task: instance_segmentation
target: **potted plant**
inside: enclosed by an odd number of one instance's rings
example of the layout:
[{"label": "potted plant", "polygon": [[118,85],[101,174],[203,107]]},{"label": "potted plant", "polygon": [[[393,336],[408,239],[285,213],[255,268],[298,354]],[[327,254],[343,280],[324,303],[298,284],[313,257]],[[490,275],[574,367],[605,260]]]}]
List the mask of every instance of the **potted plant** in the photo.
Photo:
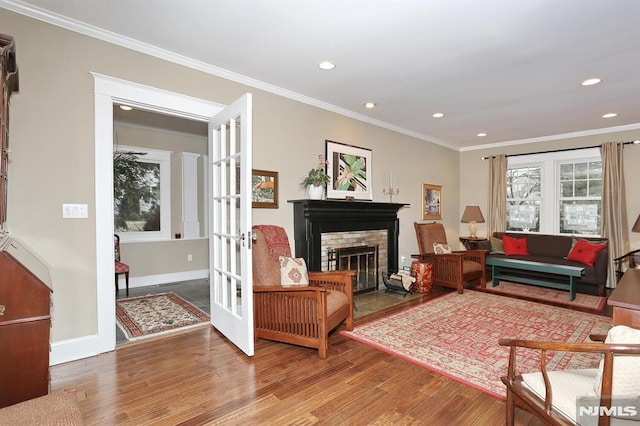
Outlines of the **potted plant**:
[{"label": "potted plant", "polygon": [[318,166],[310,170],[307,175],[300,183],[300,188],[306,191],[310,199],[322,199],[323,197],[325,185],[329,183],[330,179],[325,170],[325,166],[329,164],[328,161],[324,160],[324,155],[318,155]]}]

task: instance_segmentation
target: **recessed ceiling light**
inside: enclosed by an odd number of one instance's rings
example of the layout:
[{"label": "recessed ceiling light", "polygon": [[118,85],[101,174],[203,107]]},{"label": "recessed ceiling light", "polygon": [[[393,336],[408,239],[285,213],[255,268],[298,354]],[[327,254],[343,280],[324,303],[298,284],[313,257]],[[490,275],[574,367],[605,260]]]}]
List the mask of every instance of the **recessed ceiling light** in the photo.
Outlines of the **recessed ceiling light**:
[{"label": "recessed ceiling light", "polygon": [[440,113],[435,113],[431,116],[434,118],[440,118],[444,117],[444,113],[442,113],[438,112]]},{"label": "recessed ceiling light", "polygon": [[602,80],[601,78],[591,78],[586,80],[581,83],[582,86],[588,86],[595,85],[603,81]]},{"label": "recessed ceiling light", "polygon": [[325,70],[331,70],[335,68],[336,66],[333,62],[327,61],[323,61],[318,64],[318,66],[319,68]]},{"label": "recessed ceiling light", "polygon": [[602,116],[602,118],[609,118],[616,117],[617,115],[617,113],[607,113]]},{"label": "recessed ceiling light", "polygon": [[129,111],[133,109],[131,106],[123,105],[119,105],[119,107],[120,109],[125,111]]},{"label": "recessed ceiling light", "polygon": [[373,102],[365,102],[363,105],[368,109],[372,109],[376,107],[377,105],[377,103]]},{"label": "recessed ceiling light", "polygon": [[477,136],[480,137],[484,137],[488,135],[485,133],[478,133]]}]

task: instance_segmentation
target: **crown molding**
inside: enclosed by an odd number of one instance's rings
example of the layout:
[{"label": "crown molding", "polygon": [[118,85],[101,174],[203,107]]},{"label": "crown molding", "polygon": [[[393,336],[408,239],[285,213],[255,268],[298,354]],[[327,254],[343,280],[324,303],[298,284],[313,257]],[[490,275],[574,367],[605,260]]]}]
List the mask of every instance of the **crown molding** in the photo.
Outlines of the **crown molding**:
[{"label": "crown molding", "polygon": [[558,140],[589,136],[640,129],[640,123],[633,124],[625,125],[620,126],[588,130],[540,137],[517,140],[507,141],[470,147],[464,147],[459,150],[462,152],[467,151],[471,151],[517,145]]}]

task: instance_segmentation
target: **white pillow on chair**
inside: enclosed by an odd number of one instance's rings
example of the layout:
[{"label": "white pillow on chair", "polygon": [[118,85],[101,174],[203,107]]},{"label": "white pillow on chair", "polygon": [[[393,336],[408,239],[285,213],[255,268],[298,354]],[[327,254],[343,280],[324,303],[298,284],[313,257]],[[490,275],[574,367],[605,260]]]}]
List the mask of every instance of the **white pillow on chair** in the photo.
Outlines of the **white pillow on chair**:
[{"label": "white pillow on chair", "polygon": [[452,253],[452,251],[448,244],[444,243],[433,243],[433,249],[435,254],[447,254]]},{"label": "white pillow on chair", "polygon": [[309,282],[306,264],[304,258],[296,258],[284,256],[279,256],[280,265],[281,285],[285,287],[288,286],[308,286]]}]

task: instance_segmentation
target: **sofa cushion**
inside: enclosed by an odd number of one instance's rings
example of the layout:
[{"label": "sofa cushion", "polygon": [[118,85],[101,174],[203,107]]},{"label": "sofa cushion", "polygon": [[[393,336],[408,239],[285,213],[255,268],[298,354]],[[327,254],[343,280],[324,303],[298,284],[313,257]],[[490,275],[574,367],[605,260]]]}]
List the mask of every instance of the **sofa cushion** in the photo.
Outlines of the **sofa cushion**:
[{"label": "sofa cushion", "polygon": [[597,256],[599,251],[604,250],[607,246],[607,244],[593,244],[581,238],[574,246],[569,254],[568,253],[567,260],[576,261],[590,266],[594,266]]},{"label": "sofa cushion", "polygon": [[490,254],[505,254],[504,249],[504,245],[502,240],[496,237],[491,237],[490,240]]},{"label": "sofa cushion", "polygon": [[[561,414],[575,422],[577,418],[577,410],[576,401],[578,397],[595,396],[593,385],[596,379],[597,369],[577,369],[575,370],[549,371],[548,376],[551,385],[552,393],[552,405]],[[544,399],[546,394],[544,379],[540,372],[522,374],[524,383],[540,398]]]},{"label": "sofa cushion", "polygon": [[528,255],[529,253],[527,249],[527,239],[525,238],[516,239],[505,235],[503,237],[504,251],[506,255]]},{"label": "sofa cushion", "polygon": [[338,290],[327,290],[327,316],[330,316],[338,310],[344,306],[348,304],[348,297],[342,292]]}]

